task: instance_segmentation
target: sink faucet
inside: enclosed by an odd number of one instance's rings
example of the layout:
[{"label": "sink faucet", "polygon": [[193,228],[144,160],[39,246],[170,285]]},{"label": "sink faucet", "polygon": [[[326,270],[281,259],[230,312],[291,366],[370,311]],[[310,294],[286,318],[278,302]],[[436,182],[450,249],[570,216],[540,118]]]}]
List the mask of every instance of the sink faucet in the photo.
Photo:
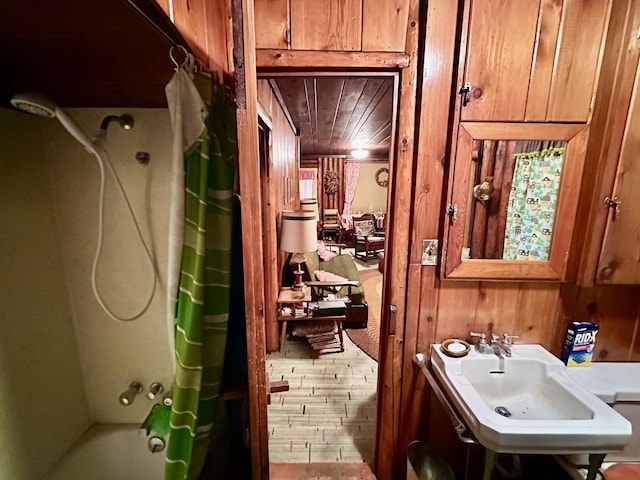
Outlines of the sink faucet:
[{"label": "sink faucet", "polygon": [[503,353],[507,357],[511,357],[512,352],[511,349],[512,344],[511,339],[520,337],[504,333],[502,341],[498,335],[492,334],[490,343],[487,343],[485,333],[480,333],[470,332],[470,337],[479,337],[480,339],[476,345],[476,350],[480,353],[494,354],[500,358],[502,358]]},{"label": "sink faucet", "polygon": [[499,357],[501,357],[503,352],[507,357],[511,357],[511,344],[500,341],[500,336],[492,334],[491,337],[491,346],[495,354]]}]

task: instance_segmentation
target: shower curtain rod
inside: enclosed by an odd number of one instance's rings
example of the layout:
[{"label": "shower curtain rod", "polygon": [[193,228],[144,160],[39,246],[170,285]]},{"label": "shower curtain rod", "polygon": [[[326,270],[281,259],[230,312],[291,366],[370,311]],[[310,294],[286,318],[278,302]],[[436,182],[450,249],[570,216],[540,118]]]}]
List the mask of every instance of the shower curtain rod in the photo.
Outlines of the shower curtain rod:
[{"label": "shower curtain rod", "polygon": [[[170,45],[179,45],[184,43],[184,39],[180,33],[175,27],[173,23],[167,18],[164,12],[157,3],[153,2],[140,2],[140,0],[126,0],[127,3],[159,33],[167,40]],[[139,3],[144,3],[142,7]],[[161,27],[159,23],[164,24]]]}]

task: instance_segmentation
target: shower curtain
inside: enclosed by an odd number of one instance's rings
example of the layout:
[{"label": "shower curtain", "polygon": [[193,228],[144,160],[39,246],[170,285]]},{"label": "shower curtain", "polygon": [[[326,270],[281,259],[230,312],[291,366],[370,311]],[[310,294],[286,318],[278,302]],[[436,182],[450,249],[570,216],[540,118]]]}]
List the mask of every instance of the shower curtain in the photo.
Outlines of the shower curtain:
[{"label": "shower curtain", "polygon": [[165,475],[166,480],[198,478],[203,467],[212,432],[225,423],[225,405],[220,394],[229,316],[234,182],[237,156],[235,107],[232,94],[227,87],[215,84],[208,75],[190,73],[179,67],[166,89],[174,134],[174,161],[184,165],[183,175],[176,170],[175,174],[184,181],[183,186],[174,183],[176,205],[171,215],[173,223],[184,217],[181,233],[171,234],[169,269],[176,269],[179,258],[179,278],[168,281],[169,311],[176,314],[171,326],[174,334],[175,372]]},{"label": "shower curtain", "polygon": [[509,260],[548,260],[549,251],[561,174],[563,164],[566,141],[550,142],[529,142],[521,141],[516,143],[516,152],[514,156],[516,160],[507,213],[503,258]]}]

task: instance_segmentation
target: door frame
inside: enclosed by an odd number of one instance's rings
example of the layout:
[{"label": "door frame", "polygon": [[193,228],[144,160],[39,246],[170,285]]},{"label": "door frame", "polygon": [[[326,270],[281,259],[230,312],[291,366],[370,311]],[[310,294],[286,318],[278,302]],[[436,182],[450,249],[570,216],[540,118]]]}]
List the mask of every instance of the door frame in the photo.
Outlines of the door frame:
[{"label": "door frame", "polygon": [[[387,191],[387,225],[391,225],[398,212],[392,210],[394,192],[392,179],[396,168],[397,153],[396,148],[397,143],[398,109],[400,98],[400,79],[401,73],[398,69],[392,70],[385,69],[377,70],[369,67],[365,70],[315,69],[293,69],[288,67],[263,69],[258,66],[257,73],[257,80],[269,80],[274,78],[291,77],[357,77],[390,78],[393,82],[392,88],[391,137],[389,160],[389,187]],[[387,259],[391,257],[394,249],[391,235],[387,234],[387,243],[385,247],[385,266],[384,271],[380,318],[380,332],[377,392],[381,391],[383,384],[383,375],[380,374],[382,362],[383,349],[385,345],[382,335],[383,331],[395,332],[396,328],[387,324],[394,316],[384,314],[390,312],[389,307],[385,302],[389,297],[386,289],[394,287],[394,283],[384,280],[387,275]],[[380,441],[381,429],[377,422],[388,421],[388,416],[381,415],[381,409],[386,407],[381,404],[381,395],[378,394],[378,399],[376,411],[376,445],[374,457],[374,464],[378,463],[377,459],[380,448]],[[273,221],[272,214],[267,207],[262,209],[263,224]],[[278,284],[278,278],[270,278],[264,277],[265,293],[269,285]],[[265,245],[274,243],[276,238],[268,238],[268,233],[265,229],[263,241]],[[268,179],[262,178],[261,181],[263,188]],[[399,288],[405,290],[407,284],[403,284]],[[278,102],[284,103],[279,97]],[[396,281],[399,276],[395,276]],[[266,355],[266,350],[262,353]]]},{"label": "door frame", "polygon": [[262,240],[262,222],[253,221],[263,210],[260,194],[260,180],[258,158],[257,70],[274,70],[273,60],[288,68],[296,68],[301,72],[312,66],[314,70],[338,66],[342,68],[357,67],[352,71],[399,72],[399,98],[395,103],[397,123],[393,158],[394,167],[390,174],[387,208],[390,213],[387,231],[391,239],[387,244],[381,318],[375,473],[380,480],[393,478],[394,469],[404,460],[404,452],[399,452],[401,436],[400,431],[405,318],[411,230],[411,205],[413,194],[418,73],[418,38],[420,19],[420,0],[410,0],[405,53],[386,55],[379,52],[307,52],[303,51],[261,52],[262,64],[256,66],[255,29],[253,2],[234,0],[232,4],[237,111],[239,187],[242,197],[243,261],[245,284],[245,302],[247,333],[248,376],[252,465],[254,479],[269,479],[267,419],[267,387],[265,365],[265,282],[262,276],[263,252],[251,247]]}]

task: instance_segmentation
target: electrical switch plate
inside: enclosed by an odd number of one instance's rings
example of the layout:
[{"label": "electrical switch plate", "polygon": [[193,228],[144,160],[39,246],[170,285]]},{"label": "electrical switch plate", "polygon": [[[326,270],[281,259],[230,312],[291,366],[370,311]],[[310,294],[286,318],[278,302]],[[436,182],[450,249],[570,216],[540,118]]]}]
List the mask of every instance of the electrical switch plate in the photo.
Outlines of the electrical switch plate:
[{"label": "electrical switch plate", "polygon": [[422,246],[422,256],[421,265],[437,265],[438,261],[438,239],[423,239]]}]

